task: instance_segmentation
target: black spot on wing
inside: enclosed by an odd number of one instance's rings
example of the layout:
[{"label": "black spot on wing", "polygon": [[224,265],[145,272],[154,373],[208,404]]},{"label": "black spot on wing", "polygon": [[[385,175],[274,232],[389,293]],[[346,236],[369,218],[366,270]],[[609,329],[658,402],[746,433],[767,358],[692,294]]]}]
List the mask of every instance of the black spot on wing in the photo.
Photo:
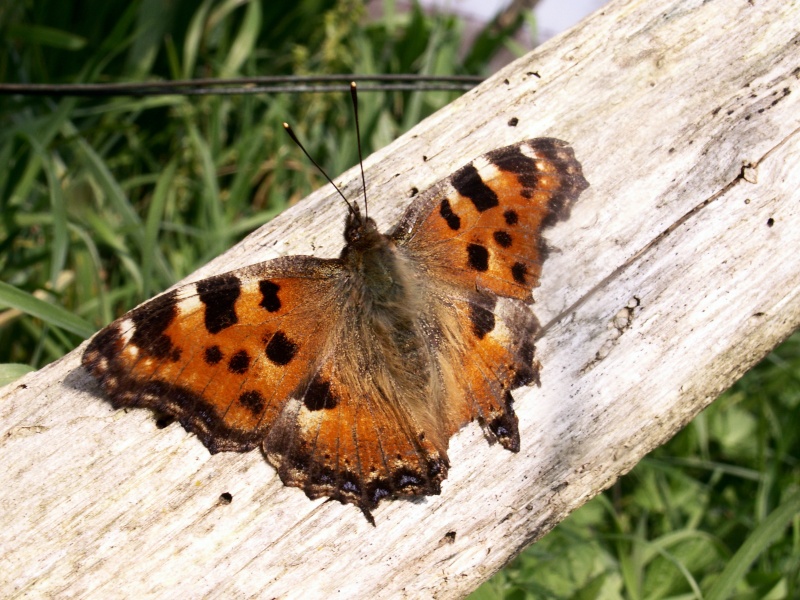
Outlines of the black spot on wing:
[{"label": "black spot on wing", "polygon": [[477,244],[469,244],[467,248],[468,262],[469,267],[476,271],[483,272],[488,271],[488,266],[489,252],[485,247]]},{"label": "black spot on wing", "polygon": [[215,334],[237,323],[238,319],[235,309],[235,304],[241,292],[241,281],[233,274],[223,274],[200,281],[196,285],[199,299],[205,306],[205,326],[209,333]]},{"label": "black spot on wing", "polygon": [[497,244],[503,248],[509,248],[512,244],[512,239],[511,235],[507,232],[503,230],[498,230],[493,233],[493,237]]},{"label": "black spot on wing", "polygon": [[259,280],[259,286],[262,296],[261,306],[270,312],[277,312],[281,307],[281,302],[278,296],[278,291],[281,289],[279,285],[269,280]]},{"label": "black spot on wing", "polygon": [[223,356],[219,346],[215,345],[206,348],[204,354],[204,360],[207,364],[212,365],[216,365],[222,360]]},{"label": "black spot on wing", "polygon": [[538,372],[530,365],[519,365],[513,369],[513,375],[510,388],[515,389],[519,387],[528,385],[532,383],[538,383]]},{"label": "black spot on wing", "polygon": [[339,400],[331,391],[331,387],[330,382],[322,379],[317,375],[312,381],[305,393],[303,401],[307,409],[311,411],[315,411],[335,408],[338,404]]},{"label": "black spot on wing", "polygon": [[254,415],[260,414],[263,410],[265,403],[264,398],[260,392],[253,390],[244,392],[240,395],[238,400],[240,404],[250,411]]},{"label": "black spot on wing", "polygon": [[526,265],[520,262],[516,262],[512,267],[511,271],[513,277],[516,282],[523,285],[526,283],[527,269]]},{"label": "black spot on wing", "polygon": [[440,214],[445,220],[449,228],[454,231],[460,230],[461,225],[461,221],[459,216],[454,213],[450,204],[449,199],[445,198],[440,205]]},{"label": "black spot on wing", "polygon": [[130,342],[146,355],[160,359],[169,358],[175,360],[179,359],[180,349],[174,346],[172,340],[164,332],[177,316],[177,290],[173,291],[154,299],[131,312],[130,317],[135,326]]},{"label": "black spot on wing", "polygon": [[472,324],[473,331],[478,338],[482,339],[493,330],[496,324],[495,321],[495,315],[489,310],[481,306],[474,304],[470,304],[470,312],[469,317]]},{"label": "black spot on wing", "polygon": [[518,224],[519,218],[517,212],[511,209],[507,209],[503,215],[507,225],[512,226]]},{"label": "black spot on wing", "polygon": [[265,350],[266,355],[270,361],[279,366],[284,366],[291,362],[296,354],[298,349],[298,345],[292,341],[281,331],[276,331],[267,344]]},{"label": "black spot on wing", "polygon": [[534,343],[530,340],[525,340],[522,344],[520,348],[520,355],[523,361],[527,364],[532,364],[535,354],[535,348]]},{"label": "black spot on wing", "polygon": [[451,176],[451,183],[459,194],[470,199],[478,212],[483,212],[491,208],[498,206],[499,202],[498,198],[494,191],[484,183],[477,170],[471,163],[457,171]]},{"label": "black spot on wing", "polygon": [[228,364],[228,368],[231,373],[242,374],[246,373],[250,365],[250,357],[245,350],[238,350],[231,358]]}]

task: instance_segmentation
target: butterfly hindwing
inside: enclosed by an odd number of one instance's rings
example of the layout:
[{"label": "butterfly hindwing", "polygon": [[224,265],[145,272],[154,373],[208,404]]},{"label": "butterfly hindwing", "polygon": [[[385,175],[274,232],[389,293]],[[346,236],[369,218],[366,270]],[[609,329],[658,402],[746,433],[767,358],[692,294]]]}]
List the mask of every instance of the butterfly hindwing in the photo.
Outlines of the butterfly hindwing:
[{"label": "butterfly hindwing", "polygon": [[518,300],[500,298],[487,294],[472,293],[463,299],[456,289],[448,296],[443,294],[439,309],[438,322],[451,326],[450,336],[459,342],[442,345],[440,351],[442,363],[456,365],[457,375],[447,386],[447,407],[459,414],[449,421],[455,425],[453,433],[467,422],[477,420],[483,425],[489,437],[501,443],[507,449],[517,453],[520,447],[517,419],[513,409],[512,389],[538,382],[538,363],[534,358],[534,338],[539,326],[535,317],[524,303]]},{"label": "butterfly hindwing", "polygon": [[[384,497],[438,494],[449,465],[446,454],[437,450],[426,437],[424,427],[396,398],[388,398],[368,374],[354,380],[351,374],[360,371],[350,361],[358,358],[347,345],[345,337],[322,362],[305,388],[285,408],[283,414],[265,440],[263,447],[266,456],[277,470],[285,484],[300,487],[311,498],[325,496],[361,507],[371,521],[369,512]],[[380,370],[381,365],[373,365],[374,369]]]}]

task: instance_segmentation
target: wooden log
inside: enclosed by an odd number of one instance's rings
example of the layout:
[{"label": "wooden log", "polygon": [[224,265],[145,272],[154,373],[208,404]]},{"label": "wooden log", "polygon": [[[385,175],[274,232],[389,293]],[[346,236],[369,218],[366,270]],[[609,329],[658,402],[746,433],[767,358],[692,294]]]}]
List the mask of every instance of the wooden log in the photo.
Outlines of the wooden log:
[{"label": "wooden log", "polygon": [[[616,0],[575,28],[509,66],[365,161],[374,215],[387,229],[407,206],[412,188],[424,189],[483,152],[530,137],[553,136],[571,142],[591,184],[568,221],[549,231],[549,243],[557,249],[548,260],[534,310],[547,328],[538,345],[543,368],[541,387],[516,394],[523,449],[516,456],[485,442],[477,425],[467,427],[450,441],[452,469],[439,497],[383,503],[375,512],[377,528],[371,527],[354,507],[306,499],[300,490],[284,487],[259,453],[212,455],[177,424],[159,430],[148,410],[114,411],[79,365],[80,349],[0,391],[1,447],[5,466],[0,487],[0,588],[4,597],[412,597],[462,597],[571,512],[632,468],[649,450],[663,443],[800,324],[800,88],[798,67],[800,3],[786,0]],[[341,245],[342,207],[325,187],[193,275],[195,279],[290,252],[335,256]],[[359,176],[351,172],[339,178],[354,196]]]}]

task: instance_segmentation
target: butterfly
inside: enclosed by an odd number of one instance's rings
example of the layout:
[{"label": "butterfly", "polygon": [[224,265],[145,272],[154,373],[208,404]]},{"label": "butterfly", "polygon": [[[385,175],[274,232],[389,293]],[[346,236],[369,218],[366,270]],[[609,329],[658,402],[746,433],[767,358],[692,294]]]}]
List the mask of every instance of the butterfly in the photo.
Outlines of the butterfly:
[{"label": "butterfly", "polygon": [[95,377],[114,407],[146,407],[176,419],[212,452],[261,450],[286,485],[301,488],[310,499],[326,497],[357,506],[374,526],[371,511],[385,498],[439,494],[450,465],[447,451],[450,437],[466,424],[477,419],[488,438],[514,453],[521,449],[511,390],[539,382],[534,340],[539,325],[529,306],[548,251],[542,230],[569,216],[571,206],[588,185],[572,149],[563,140],[539,138],[496,149],[467,164],[418,196],[387,234],[356,204],[349,204],[344,229],[345,246],[337,259],[289,255],[174,288],[127,313],[94,336],[83,354],[82,365]]}]

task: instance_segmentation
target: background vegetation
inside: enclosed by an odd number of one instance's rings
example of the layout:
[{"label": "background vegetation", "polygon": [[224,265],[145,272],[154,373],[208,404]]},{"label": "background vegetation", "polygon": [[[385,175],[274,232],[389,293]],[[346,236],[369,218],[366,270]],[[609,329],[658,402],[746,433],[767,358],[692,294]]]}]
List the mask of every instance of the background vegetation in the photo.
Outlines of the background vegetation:
[{"label": "background vegetation", "polygon": [[[0,383],[61,357],[105,323],[177,281],[323,182],[281,132],[281,121],[290,120],[310,151],[333,176],[356,162],[356,146],[347,94],[320,94],[183,97],[179,96],[90,98],[0,96],[0,290],[0,351]],[[674,439],[641,462],[633,472],[577,512],[478,590],[473,598],[800,598],[800,338],[796,334]],[[208,0],[76,2],[20,0],[0,4],[0,81],[41,83],[124,82],[181,78],[344,73],[482,74],[498,48],[515,46],[506,32],[487,32],[470,48],[463,47],[464,24],[452,16],[426,16],[416,8],[400,14],[390,0],[382,3],[380,16],[369,18],[363,4],[354,0]],[[361,95],[361,122],[365,153],[382,146],[454,97],[446,92],[378,92]]]}]

